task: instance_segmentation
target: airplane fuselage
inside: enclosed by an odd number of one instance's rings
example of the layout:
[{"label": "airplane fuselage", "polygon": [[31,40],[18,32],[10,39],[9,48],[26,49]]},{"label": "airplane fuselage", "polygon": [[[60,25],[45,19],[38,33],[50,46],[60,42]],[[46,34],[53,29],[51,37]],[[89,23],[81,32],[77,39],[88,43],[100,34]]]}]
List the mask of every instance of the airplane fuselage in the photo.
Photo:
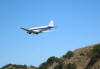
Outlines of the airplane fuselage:
[{"label": "airplane fuselage", "polygon": [[26,32],[29,34],[34,33],[35,34],[42,33],[42,32],[52,28],[54,27],[46,26],[42,26],[40,27],[36,27],[28,29],[29,31]]}]

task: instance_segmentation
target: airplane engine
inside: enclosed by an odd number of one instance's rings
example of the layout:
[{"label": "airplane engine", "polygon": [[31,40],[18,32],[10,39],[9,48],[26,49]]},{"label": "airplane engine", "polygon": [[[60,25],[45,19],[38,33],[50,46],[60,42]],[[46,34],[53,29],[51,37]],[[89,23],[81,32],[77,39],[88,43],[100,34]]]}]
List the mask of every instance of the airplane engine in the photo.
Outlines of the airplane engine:
[{"label": "airplane engine", "polygon": [[31,34],[31,32],[26,32],[29,34]]}]

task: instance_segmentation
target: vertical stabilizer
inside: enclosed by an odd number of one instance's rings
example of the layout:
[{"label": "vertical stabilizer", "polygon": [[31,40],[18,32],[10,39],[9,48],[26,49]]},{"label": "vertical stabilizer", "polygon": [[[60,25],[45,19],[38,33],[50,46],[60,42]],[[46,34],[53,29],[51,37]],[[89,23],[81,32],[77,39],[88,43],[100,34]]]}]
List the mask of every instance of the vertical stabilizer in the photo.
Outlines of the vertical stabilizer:
[{"label": "vertical stabilizer", "polygon": [[55,21],[51,20],[48,26],[53,27],[54,27],[54,22]]}]

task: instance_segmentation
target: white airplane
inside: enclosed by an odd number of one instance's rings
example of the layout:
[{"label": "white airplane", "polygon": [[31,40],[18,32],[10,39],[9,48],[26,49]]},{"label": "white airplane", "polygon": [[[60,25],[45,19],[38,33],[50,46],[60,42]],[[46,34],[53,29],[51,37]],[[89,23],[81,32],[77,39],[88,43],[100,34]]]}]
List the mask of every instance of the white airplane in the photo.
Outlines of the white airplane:
[{"label": "white airplane", "polygon": [[44,32],[46,32],[46,30],[56,27],[54,26],[54,22],[52,21],[50,21],[50,24],[46,26],[36,27],[28,29],[24,28],[20,28],[22,29],[26,31],[27,31],[28,34],[34,33],[32,34],[38,34]]}]

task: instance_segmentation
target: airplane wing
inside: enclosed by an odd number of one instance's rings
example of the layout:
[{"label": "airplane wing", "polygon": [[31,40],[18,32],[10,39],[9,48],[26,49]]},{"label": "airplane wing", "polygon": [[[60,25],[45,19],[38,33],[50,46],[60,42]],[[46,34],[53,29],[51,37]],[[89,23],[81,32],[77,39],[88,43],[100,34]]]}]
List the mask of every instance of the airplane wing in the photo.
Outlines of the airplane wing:
[{"label": "airplane wing", "polygon": [[52,31],[41,31],[44,32],[54,32]]},{"label": "airplane wing", "polygon": [[20,28],[26,31],[30,31],[28,29],[22,28]]}]

